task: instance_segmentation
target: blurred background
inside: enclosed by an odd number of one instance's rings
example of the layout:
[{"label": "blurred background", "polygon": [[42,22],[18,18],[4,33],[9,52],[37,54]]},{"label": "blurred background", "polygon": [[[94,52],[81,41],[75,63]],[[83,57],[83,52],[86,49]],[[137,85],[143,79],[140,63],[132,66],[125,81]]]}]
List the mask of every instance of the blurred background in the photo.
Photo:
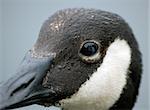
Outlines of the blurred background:
[{"label": "blurred background", "polygon": [[[108,11],[116,13],[120,15],[128,22],[132,29],[138,42],[143,55],[143,74],[142,81],[140,89],[140,93],[136,104],[133,110],[150,110],[149,105],[149,85],[148,78],[150,78],[148,74],[149,70],[148,69],[148,51],[149,53],[148,43],[148,0],[73,0],[75,1],[67,0],[12,0],[0,0],[0,82],[5,80],[14,74],[19,64],[23,58],[26,52],[32,47],[36,40],[41,26],[44,21],[56,11],[61,9],[75,7],[94,8]],[[36,105],[31,106],[18,109],[21,110],[61,110],[58,108],[52,107],[46,108]],[[149,18],[150,20],[150,15]]]}]

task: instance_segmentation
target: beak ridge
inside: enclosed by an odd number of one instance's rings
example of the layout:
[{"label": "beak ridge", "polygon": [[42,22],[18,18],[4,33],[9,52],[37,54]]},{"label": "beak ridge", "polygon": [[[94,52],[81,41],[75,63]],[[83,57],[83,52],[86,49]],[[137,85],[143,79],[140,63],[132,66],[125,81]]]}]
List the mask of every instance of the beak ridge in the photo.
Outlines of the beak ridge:
[{"label": "beak ridge", "polygon": [[46,89],[42,86],[42,81],[47,72],[47,71],[50,67],[54,58],[54,56],[53,54],[48,56],[39,58],[35,57],[33,57],[31,51],[29,51],[26,55],[19,67],[15,76],[11,78],[6,82],[0,84],[0,110],[4,110],[16,108],[28,105],[35,104],[40,100],[37,96],[44,95],[42,96],[50,95],[47,93],[53,92],[52,90]]}]

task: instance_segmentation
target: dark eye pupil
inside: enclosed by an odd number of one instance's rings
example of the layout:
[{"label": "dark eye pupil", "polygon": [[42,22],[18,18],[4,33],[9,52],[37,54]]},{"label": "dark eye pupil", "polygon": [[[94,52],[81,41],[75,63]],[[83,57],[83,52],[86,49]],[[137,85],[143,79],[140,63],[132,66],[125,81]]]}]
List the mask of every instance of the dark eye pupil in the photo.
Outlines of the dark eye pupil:
[{"label": "dark eye pupil", "polygon": [[94,55],[97,51],[98,49],[98,45],[96,43],[92,42],[88,42],[86,43],[82,46],[82,47],[80,51],[81,54],[86,56],[90,56]]}]

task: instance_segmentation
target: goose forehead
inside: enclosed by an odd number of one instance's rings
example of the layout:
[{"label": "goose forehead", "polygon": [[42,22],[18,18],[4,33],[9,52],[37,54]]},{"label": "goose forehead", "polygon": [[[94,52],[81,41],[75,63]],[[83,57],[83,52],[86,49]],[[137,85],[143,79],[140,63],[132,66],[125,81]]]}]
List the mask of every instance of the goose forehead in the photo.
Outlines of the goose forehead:
[{"label": "goose forehead", "polygon": [[[106,44],[108,44],[108,42],[107,41],[111,40],[113,41],[116,37],[111,36],[110,38],[111,33],[116,34],[113,36],[118,36],[118,35],[115,30],[121,25],[119,24],[124,24],[124,20],[119,16],[115,14],[99,10],[89,9],[84,9],[80,8],[82,9],[70,9],[62,10],[57,12],[45,21],[41,28],[38,40],[34,46],[35,47],[35,51],[39,52],[42,51],[47,51],[49,52],[53,50],[56,45],[60,45],[63,42],[68,41],[68,39],[78,39],[81,41],[85,40],[86,39],[94,39],[105,40]],[[114,33],[113,31],[114,29]]]}]

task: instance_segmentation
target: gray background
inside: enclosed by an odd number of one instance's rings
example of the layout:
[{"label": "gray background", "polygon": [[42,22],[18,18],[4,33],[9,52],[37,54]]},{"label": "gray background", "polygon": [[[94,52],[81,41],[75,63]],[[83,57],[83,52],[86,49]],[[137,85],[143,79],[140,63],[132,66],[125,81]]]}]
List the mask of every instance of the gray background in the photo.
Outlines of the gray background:
[{"label": "gray background", "polygon": [[[60,9],[72,7],[78,7],[95,8],[109,11],[114,12],[122,16],[131,26],[140,46],[140,48],[143,54],[143,65],[144,63],[143,72],[142,85],[141,85],[139,98],[135,106],[134,110],[149,110],[148,105],[148,96],[149,98],[148,90],[149,86],[148,79],[148,0],[73,0],[75,1],[67,0],[30,0],[1,0],[0,3],[0,81],[4,81],[14,74],[17,68],[25,53],[32,47],[36,40],[41,26],[44,20],[46,19],[56,11]],[[60,110],[57,108],[45,108],[35,105],[19,109],[20,110],[44,110],[42,109],[51,110]]]}]

